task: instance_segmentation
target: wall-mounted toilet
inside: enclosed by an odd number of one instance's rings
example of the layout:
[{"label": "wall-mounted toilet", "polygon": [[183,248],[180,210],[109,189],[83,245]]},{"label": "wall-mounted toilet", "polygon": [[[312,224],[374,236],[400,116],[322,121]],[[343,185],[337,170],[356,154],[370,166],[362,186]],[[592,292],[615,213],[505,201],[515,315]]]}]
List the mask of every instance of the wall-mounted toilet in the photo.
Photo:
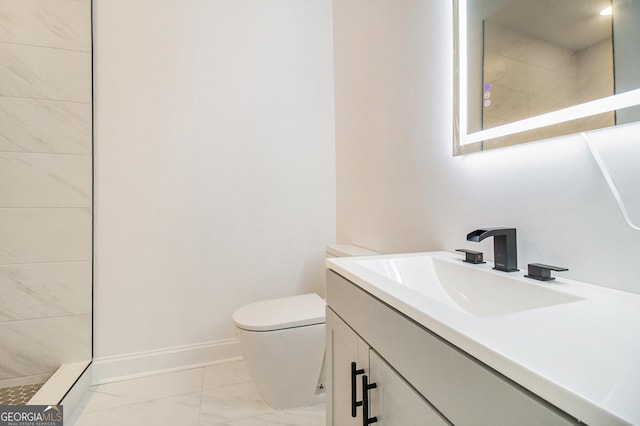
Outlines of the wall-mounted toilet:
[{"label": "wall-mounted toilet", "polygon": [[[310,405],[323,401],[324,395],[325,301],[314,293],[257,302],[241,307],[234,312],[232,318],[236,327],[241,348],[248,370],[260,394],[267,405],[274,408],[287,408]],[[347,245],[327,246],[327,257],[355,256],[379,254],[359,247]]]}]

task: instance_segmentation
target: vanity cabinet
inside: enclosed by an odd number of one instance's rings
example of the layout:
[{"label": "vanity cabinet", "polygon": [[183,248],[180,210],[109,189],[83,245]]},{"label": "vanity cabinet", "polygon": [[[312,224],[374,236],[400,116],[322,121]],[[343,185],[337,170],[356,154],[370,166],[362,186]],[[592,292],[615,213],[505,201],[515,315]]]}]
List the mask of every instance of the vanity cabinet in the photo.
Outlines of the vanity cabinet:
[{"label": "vanity cabinet", "polygon": [[[330,400],[327,406],[327,425],[363,425],[370,424],[406,426],[417,425],[445,425],[449,424],[439,413],[373,350],[343,321],[328,307],[326,316],[327,342],[327,369],[330,373],[327,378],[328,396]],[[372,389],[365,390],[364,385]]]},{"label": "vanity cabinet", "polygon": [[376,417],[376,424],[391,425],[435,425],[444,424],[467,425],[560,425],[579,424],[577,420],[522,387],[449,343],[341,276],[329,269],[327,278],[327,426],[364,425],[362,405],[357,407],[357,417],[352,417],[352,396],[351,363],[356,362],[356,370],[362,370],[355,381],[356,402],[363,401],[362,376],[369,382],[377,386],[369,391],[368,417]]},{"label": "vanity cabinet", "polygon": [[369,346],[329,308],[327,308],[326,317],[326,335],[327,339],[326,352],[326,384],[328,391],[327,396],[330,400],[327,405],[327,425],[338,425],[351,426],[362,425],[362,410],[355,406],[355,400],[361,401],[362,395],[362,388],[361,375],[355,372],[360,371],[365,374],[369,374]]}]

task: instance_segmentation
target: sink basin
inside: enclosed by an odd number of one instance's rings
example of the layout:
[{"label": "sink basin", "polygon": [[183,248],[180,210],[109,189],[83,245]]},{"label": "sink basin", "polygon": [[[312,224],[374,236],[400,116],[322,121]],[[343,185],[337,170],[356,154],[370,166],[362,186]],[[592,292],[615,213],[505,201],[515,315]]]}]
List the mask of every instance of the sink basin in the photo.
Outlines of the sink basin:
[{"label": "sink basin", "polygon": [[367,259],[356,261],[359,265],[413,290],[463,312],[478,317],[489,317],[580,301],[584,298],[550,288],[551,284],[541,284],[516,275],[512,275],[487,269],[482,266],[465,264],[461,260],[443,259],[428,255],[419,255],[406,257]]}]

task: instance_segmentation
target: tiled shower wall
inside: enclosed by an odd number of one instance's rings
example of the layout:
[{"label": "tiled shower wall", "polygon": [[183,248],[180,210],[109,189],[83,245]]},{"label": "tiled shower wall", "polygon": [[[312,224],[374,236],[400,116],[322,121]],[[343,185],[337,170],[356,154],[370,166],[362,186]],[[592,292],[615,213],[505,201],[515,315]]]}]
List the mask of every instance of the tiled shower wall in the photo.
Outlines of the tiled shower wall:
[{"label": "tiled shower wall", "polygon": [[54,372],[61,363],[90,359],[91,354],[92,165],[91,6],[90,0],[0,0],[0,144],[0,387]]}]

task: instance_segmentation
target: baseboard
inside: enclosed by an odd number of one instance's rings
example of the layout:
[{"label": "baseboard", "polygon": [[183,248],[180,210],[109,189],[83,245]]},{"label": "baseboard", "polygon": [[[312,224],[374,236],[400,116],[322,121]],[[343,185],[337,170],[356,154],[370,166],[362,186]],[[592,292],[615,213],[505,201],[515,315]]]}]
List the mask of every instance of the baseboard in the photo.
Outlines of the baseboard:
[{"label": "baseboard", "polygon": [[107,357],[94,358],[92,365],[92,381],[93,385],[125,380],[162,373],[200,367],[240,359],[240,348],[237,338],[232,338],[195,344]]}]

